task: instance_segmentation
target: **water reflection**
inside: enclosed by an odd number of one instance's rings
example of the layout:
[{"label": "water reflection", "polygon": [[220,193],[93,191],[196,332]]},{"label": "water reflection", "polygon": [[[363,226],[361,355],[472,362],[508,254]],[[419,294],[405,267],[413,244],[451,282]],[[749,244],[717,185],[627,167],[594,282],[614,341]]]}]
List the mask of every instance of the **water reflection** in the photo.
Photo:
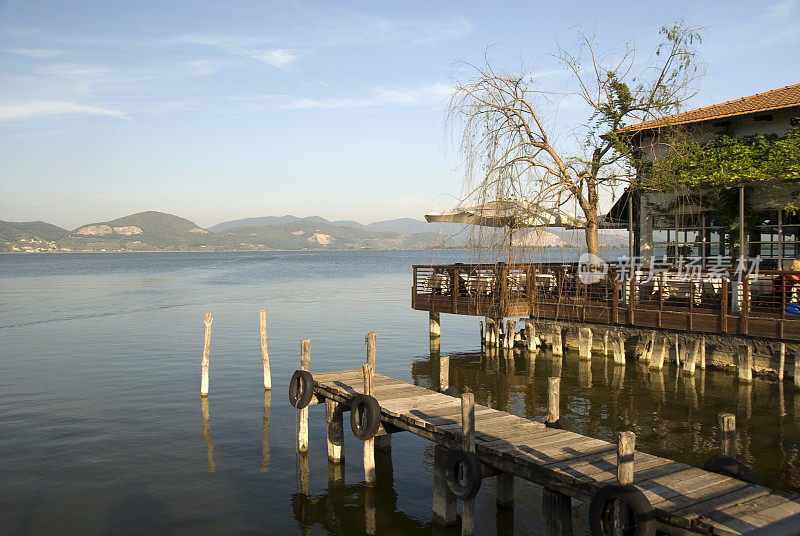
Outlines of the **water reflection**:
[{"label": "water reflection", "polygon": [[261,472],[266,472],[269,467],[270,450],[269,441],[269,428],[270,418],[271,396],[271,390],[265,390],[264,395],[264,406],[262,428],[262,449]]},{"label": "water reflection", "polygon": [[209,472],[213,472],[216,470],[216,466],[214,458],[214,449],[213,442],[210,430],[210,402],[208,397],[201,397],[201,407],[203,422],[203,433],[207,446],[207,457]]},{"label": "water reflection", "polygon": [[[751,384],[740,384],[733,373],[711,369],[697,369],[695,375],[684,374],[671,362],[661,370],[650,370],[647,364],[632,360],[624,366],[614,366],[611,356],[582,362],[575,353],[569,352],[562,358],[545,349],[531,354],[523,350],[512,365],[508,358],[509,352],[490,348],[485,352],[450,354],[451,384],[462,392],[468,390],[475,393],[475,402],[531,419],[543,420],[547,412],[547,377],[561,376],[561,413],[577,432],[613,442],[618,430],[634,430],[637,434],[637,447],[645,452],[698,466],[718,450],[717,415],[723,412],[735,412],[743,462],[751,466],[769,486],[789,491],[800,491],[795,478],[800,472],[797,449],[784,448],[784,441],[800,442],[800,392],[789,391],[789,387],[756,377]],[[437,375],[438,361],[426,356],[412,363],[412,378],[417,385],[430,386]]]}]

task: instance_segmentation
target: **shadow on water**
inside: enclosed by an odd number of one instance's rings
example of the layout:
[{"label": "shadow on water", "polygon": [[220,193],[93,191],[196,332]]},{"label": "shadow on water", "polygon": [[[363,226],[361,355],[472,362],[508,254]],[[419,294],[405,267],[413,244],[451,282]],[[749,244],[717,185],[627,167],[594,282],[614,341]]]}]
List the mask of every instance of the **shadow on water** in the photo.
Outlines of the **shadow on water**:
[{"label": "shadow on water", "polygon": [[[591,361],[582,361],[570,350],[562,358],[545,349],[531,353],[517,348],[513,350],[488,348],[480,352],[450,353],[450,384],[462,392],[473,391],[477,403],[531,419],[543,420],[547,413],[547,377],[561,377],[561,414],[572,431],[608,441],[614,441],[619,431],[631,430],[637,434],[637,450],[698,466],[718,450],[718,413],[729,412],[736,413],[739,459],[756,471],[768,486],[795,493],[800,491],[798,449],[800,442],[800,396],[779,382],[757,378],[750,384],[738,382],[734,373],[713,369],[697,370],[694,376],[685,374],[672,363],[666,364],[662,371],[650,370],[646,363],[630,360],[623,366],[615,365],[612,358],[595,352]],[[416,385],[433,388],[439,384],[439,352],[415,360],[412,365],[412,378]]]}]

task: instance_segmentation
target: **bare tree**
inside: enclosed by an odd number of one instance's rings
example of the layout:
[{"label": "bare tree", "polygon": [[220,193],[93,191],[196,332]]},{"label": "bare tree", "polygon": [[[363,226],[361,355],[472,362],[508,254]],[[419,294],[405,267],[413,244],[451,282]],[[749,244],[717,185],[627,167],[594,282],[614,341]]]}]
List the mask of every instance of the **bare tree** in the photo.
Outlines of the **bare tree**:
[{"label": "bare tree", "polygon": [[579,31],[579,42],[573,53],[560,47],[555,57],[573,79],[576,94],[585,109],[584,120],[570,126],[571,136],[563,136],[565,128],[554,125],[556,100],[570,94],[543,90],[537,77],[525,71],[513,72],[493,65],[486,50],[484,65],[464,64],[471,73],[470,79],[456,83],[449,106],[449,121],[462,130],[461,149],[466,160],[465,201],[481,202],[506,197],[518,197],[539,205],[553,207],[571,203],[579,208],[586,220],[585,238],[588,251],[596,255],[599,251],[599,205],[601,191],[634,180],[637,156],[621,131],[625,126],[676,113],[683,103],[694,95],[694,83],[703,72],[695,46],[702,41],[698,30],[681,21],[660,30],[660,42],[646,63],[637,62],[635,45],[628,41],[619,52],[601,52],[594,39]]}]

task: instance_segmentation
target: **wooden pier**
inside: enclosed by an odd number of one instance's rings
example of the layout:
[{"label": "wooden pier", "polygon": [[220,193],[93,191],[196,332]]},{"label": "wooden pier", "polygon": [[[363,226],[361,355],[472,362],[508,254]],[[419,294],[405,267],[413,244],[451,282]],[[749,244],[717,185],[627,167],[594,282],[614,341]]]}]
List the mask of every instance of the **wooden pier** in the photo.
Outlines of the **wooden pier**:
[{"label": "wooden pier", "polygon": [[[370,374],[371,381],[367,383],[380,405],[380,426],[374,445],[378,448],[390,448],[390,434],[407,431],[435,443],[433,516],[435,521],[446,524],[456,522],[455,499],[448,490],[443,474],[444,457],[448,451],[469,445],[462,430],[470,430],[470,416],[474,414],[474,451],[482,465],[482,477],[498,477],[498,506],[513,506],[513,485],[515,477],[545,487],[543,506],[547,534],[571,535],[571,498],[590,502],[602,486],[630,480],[652,505],[659,533],[731,535],[745,534],[782,523],[785,531],[786,520],[800,514],[800,500],[792,496],[733,478],[641,452],[623,454],[623,446],[629,447],[631,438],[627,436],[618,444],[587,437],[476,404],[462,424],[463,400],[372,372],[372,363],[360,369],[313,374],[313,403],[326,405],[329,461],[334,464],[342,461],[342,412],[348,410],[355,395],[365,392],[365,375]],[[374,485],[367,449],[373,447],[365,442],[365,469],[368,484]],[[550,409],[551,417],[558,418],[558,400]],[[465,512],[472,513],[465,500]]]}]

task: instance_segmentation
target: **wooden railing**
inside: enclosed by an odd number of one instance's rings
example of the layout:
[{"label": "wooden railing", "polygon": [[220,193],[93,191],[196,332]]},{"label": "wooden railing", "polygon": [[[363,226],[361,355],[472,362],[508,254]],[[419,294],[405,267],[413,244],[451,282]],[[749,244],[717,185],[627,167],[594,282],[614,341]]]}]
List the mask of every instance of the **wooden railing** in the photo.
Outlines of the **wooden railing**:
[{"label": "wooden railing", "polygon": [[619,272],[613,264],[598,282],[583,284],[577,264],[498,264],[418,265],[413,267],[412,308],[437,312],[499,318],[525,316],[543,319],[604,323],[714,333],[723,333],[789,340],[800,340],[800,271],[763,271],[739,279],[736,274],[725,272],[680,272],[675,270]]}]

